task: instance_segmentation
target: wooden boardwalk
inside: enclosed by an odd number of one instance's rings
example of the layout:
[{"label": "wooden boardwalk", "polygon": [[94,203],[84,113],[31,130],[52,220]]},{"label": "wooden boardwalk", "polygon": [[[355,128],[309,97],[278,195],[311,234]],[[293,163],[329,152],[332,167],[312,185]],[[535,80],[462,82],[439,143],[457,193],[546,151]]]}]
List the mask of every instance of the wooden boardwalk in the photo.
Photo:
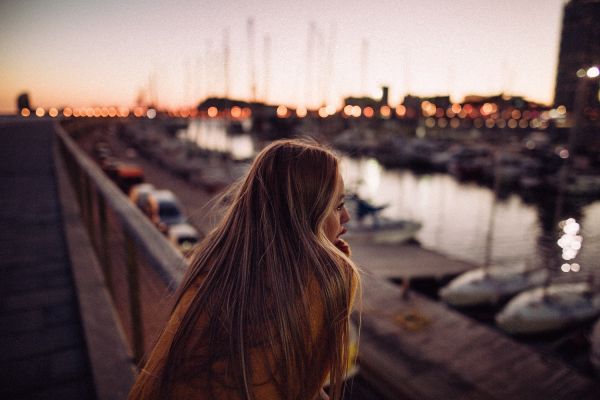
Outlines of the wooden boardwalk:
[{"label": "wooden boardwalk", "polygon": [[63,234],[52,150],[54,131],[51,122],[37,121],[24,123],[3,122],[0,127],[0,258],[0,399],[94,399],[95,395],[69,259]]},{"label": "wooden boardwalk", "polygon": [[412,292],[408,299],[403,299],[399,287],[370,274],[364,274],[363,279],[362,320],[360,357],[364,373],[372,378],[392,398],[397,395],[414,399],[573,399],[599,399],[600,384],[580,374],[558,360],[541,354],[486,326],[480,324],[445,306]]}]

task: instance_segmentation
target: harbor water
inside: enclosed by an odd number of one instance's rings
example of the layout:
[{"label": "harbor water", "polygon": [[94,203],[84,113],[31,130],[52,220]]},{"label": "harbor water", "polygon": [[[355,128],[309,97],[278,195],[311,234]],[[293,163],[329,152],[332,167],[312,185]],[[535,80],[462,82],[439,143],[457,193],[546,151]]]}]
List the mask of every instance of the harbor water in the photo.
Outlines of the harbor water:
[{"label": "harbor water", "polygon": [[[409,219],[418,221],[423,225],[416,238],[423,247],[437,251],[450,257],[479,265],[485,264],[506,265],[523,262],[532,267],[547,267],[558,279],[581,280],[593,275],[600,275],[600,200],[566,197],[557,213],[556,206],[558,193],[533,193],[525,194],[508,191],[499,195],[489,188],[473,182],[462,182],[447,173],[419,174],[406,169],[386,169],[373,158],[351,158],[343,155],[341,168],[348,192],[353,192],[376,205],[387,205],[380,216],[392,219]],[[193,141],[203,148],[229,153],[233,159],[245,159],[251,157],[259,146],[249,134],[229,135],[222,120],[193,120],[187,129],[178,133],[181,138]],[[574,254],[566,255],[557,242],[564,234],[560,222],[571,218],[579,225],[576,235],[581,237]],[[564,264],[577,266],[565,269]]]}]

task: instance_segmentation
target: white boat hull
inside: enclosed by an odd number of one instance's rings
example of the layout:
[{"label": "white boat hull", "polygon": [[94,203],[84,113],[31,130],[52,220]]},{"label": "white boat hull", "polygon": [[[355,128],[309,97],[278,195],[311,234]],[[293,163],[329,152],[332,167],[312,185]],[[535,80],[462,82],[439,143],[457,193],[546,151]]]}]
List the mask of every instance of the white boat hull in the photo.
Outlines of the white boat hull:
[{"label": "white boat hull", "polygon": [[510,334],[533,334],[559,330],[580,322],[593,318],[600,314],[600,294],[595,294],[591,292],[588,284],[584,283],[553,284],[546,288],[537,288],[529,290],[520,294],[510,301],[506,306],[496,317],[496,322],[499,327]]},{"label": "white boat hull", "polygon": [[439,291],[440,298],[445,302],[453,306],[462,307],[489,304],[494,304],[501,300],[512,296],[526,289],[543,284],[548,274],[546,270],[527,271],[524,265],[516,266],[496,266],[485,268],[480,268],[468,271],[458,276],[443,288]]}]

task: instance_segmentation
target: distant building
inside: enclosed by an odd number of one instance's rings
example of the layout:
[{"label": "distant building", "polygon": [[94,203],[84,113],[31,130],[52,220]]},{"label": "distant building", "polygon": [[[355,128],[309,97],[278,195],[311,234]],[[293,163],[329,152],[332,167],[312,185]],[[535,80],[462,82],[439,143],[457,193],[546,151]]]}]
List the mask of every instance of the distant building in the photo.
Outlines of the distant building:
[{"label": "distant building", "polygon": [[389,87],[387,86],[383,86],[381,87],[382,93],[381,100],[380,102],[382,106],[385,105],[385,106],[389,105]]},{"label": "distant building", "polygon": [[497,105],[500,110],[509,108],[522,110],[530,108],[544,108],[545,106],[525,99],[521,96],[514,96],[502,94],[492,96],[470,95],[465,96],[463,104],[469,104],[477,106],[480,106],[486,103],[492,103]]},{"label": "distant building", "polygon": [[[578,77],[577,70],[584,68],[588,68],[593,65],[600,65],[600,0],[572,0],[564,6],[558,69],[557,71],[554,106],[564,105],[569,111],[573,111]],[[598,80],[596,80],[594,89],[589,89],[585,107],[599,108],[598,93]]]},{"label": "distant building", "polygon": [[17,98],[17,107],[18,111],[20,111],[24,109],[31,109],[29,97],[28,93],[21,93]]},{"label": "distant building", "polygon": [[358,106],[362,108],[369,107],[373,107],[371,108],[376,109],[381,104],[380,100],[364,96],[366,97],[346,97],[344,100],[344,105]]},{"label": "distant building", "polygon": [[378,110],[380,106],[389,105],[389,87],[385,86],[381,86],[381,98],[377,99],[370,97],[348,97],[344,99],[344,105],[359,106],[362,108],[367,107],[371,107],[375,110]]},{"label": "distant building", "polygon": [[242,108],[246,107],[250,107],[251,105],[250,103],[245,101],[226,98],[211,97],[206,99],[196,107],[200,111],[205,111],[211,107],[215,107],[220,110],[225,109],[229,109],[235,106]]},{"label": "distant building", "polygon": [[451,105],[450,96],[434,96],[432,97],[427,97],[421,98],[421,101],[427,101],[435,105],[440,108],[445,109],[446,109]]}]

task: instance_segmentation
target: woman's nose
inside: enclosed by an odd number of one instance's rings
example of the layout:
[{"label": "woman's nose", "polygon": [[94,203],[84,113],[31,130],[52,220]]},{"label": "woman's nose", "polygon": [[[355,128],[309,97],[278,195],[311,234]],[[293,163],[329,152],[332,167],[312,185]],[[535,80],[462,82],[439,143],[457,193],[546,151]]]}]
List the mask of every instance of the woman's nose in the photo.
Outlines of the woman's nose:
[{"label": "woman's nose", "polygon": [[341,223],[343,224],[347,222],[351,219],[350,215],[345,207],[342,210],[341,219]]}]

